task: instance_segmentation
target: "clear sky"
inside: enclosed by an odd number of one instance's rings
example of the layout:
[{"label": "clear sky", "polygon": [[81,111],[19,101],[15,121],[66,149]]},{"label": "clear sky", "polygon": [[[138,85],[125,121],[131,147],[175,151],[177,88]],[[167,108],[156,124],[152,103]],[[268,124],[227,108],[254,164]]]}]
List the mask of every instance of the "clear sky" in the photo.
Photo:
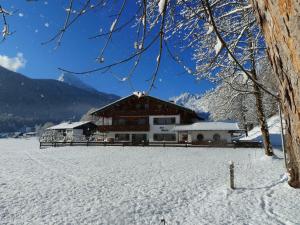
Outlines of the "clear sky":
[{"label": "clear sky", "polygon": [[[65,20],[67,4],[67,0],[44,0],[29,2],[22,0],[1,0],[2,7],[10,11],[15,12],[13,16],[8,17],[8,22],[13,35],[0,45],[0,62],[10,63],[9,65],[15,64],[17,71],[32,78],[51,79],[57,79],[61,73],[58,69],[59,67],[79,72],[84,71],[102,66],[124,58],[134,51],[134,45],[135,29],[129,29],[124,32],[120,32],[114,35],[110,46],[104,55],[105,59],[104,63],[100,65],[95,60],[104,44],[105,38],[89,40],[88,37],[98,34],[101,29],[104,32],[109,31],[112,22],[115,18],[107,16],[116,13],[108,7],[103,11],[98,10],[90,13],[81,18],[65,35],[62,44],[59,48],[55,48],[55,42],[43,46],[41,43],[51,38],[62,26]],[[142,62],[139,66],[132,80],[133,88],[126,82],[120,81],[117,77],[121,78],[125,76],[130,67],[126,65],[119,66],[106,73],[99,72],[87,75],[77,75],[84,81],[98,90],[123,96],[130,94],[134,90],[143,91],[147,89],[149,85],[148,79],[150,78],[155,66],[158,49],[155,45],[142,58]],[[150,94],[165,99],[187,92],[200,94],[209,89],[212,88],[212,84],[204,80],[197,81],[193,76],[182,72],[185,71],[164,53],[163,62],[156,83],[156,87]],[[130,6],[125,9],[125,13],[122,19],[125,22],[133,14],[135,10],[134,6]],[[193,65],[189,58],[192,56],[188,53],[183,56],[191,66]]]}]

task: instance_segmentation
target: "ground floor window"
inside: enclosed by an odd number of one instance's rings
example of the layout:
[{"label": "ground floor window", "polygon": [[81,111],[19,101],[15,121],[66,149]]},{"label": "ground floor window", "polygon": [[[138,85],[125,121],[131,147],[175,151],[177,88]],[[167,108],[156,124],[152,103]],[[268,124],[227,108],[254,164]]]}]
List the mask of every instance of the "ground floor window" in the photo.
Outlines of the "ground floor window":
[{"label": "ground floor window", "polygon": [[132,142],[135,143],[142,143],[147,141],[147,134],[137,133],[139,134],[132,134]]},{"label": "ground floor window", "polygon": [[153,137],[154,141],[176,141],[176,134],[170,133],[166,133],[164,134],[154,134]]},{"label": "ground floor window", "polygon": [[184,141],[188,141],[188,134],[185,133],[181,135],[181,140]]},{"label": "ground floor window", "polygon": [[115,140],[118,141],[129,141],[130,137],[129,138],[129,134],[115,134]]},{"label": "ground floor window", "polygon": [[197,137],[197,141],[203,141],[204,139],[204,138],[203,134],[198,134]]},{"label": "ground floor window", "polygon": [[221,140],[221,136],[217,133],[213,135],[213,141],[217,141],[216,142]]}]

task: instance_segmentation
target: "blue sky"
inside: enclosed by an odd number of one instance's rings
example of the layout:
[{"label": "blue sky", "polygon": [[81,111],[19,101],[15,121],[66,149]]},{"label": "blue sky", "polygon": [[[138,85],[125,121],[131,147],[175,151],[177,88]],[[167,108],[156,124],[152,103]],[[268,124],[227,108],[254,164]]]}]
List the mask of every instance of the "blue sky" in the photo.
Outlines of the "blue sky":
[{"label": "blue sky", "polygon": [[[14,11],[14,15],[8,18],[11,31],[16,32],[0,45],[0,56],[15,60],[26,60],[25,66],[18,69],[19,72],[32,78],[51,79],[57,79],[61,73],[58,69],[59,67],[79,72],[84,71],[108,64],[125,57],[134,51],[133,42],[135,35],[134,29],[129,29],[124,32],[120,32],[114,35],[110,46],[104,54],[105,60],[104,64],[99,65],[95,60],[104,44],[105,38],[90,40],[87,38],[99,33],[100,29],[104,32],[108,31],[114,18],[107,16],[116,13],[108,7],[103,11],[96,11],[88,14],[81,18],[65,35],[62,44],[59,48],[55,49],[55,43],[44,45],[40,44],[49,39],[62,27],[65,17],[65,11],[68,1],[62,0],[53,0],[33,2],[28,2],[24,0],[2,0],[1,5],[10,11]],[[102,72],[86,75],[77,75],[84,81],[100,91],[112,93],[122,96],[126,96],[134,90],[146,91],[150,83],[146,81],[150,78],[156,62],[156,58],[158,49],[154,47],[142,57],[142,61],[132,79],[133,90],[127,82],[122,82],[115,77],[123,77],[130,67],[127,65],[122,65],[114,68],[109,72],[102,73]],[[200,94],[211,88],[212,84],[204,80],[197,81],[194,77],[182,72],[185,71],[164,53],[163,62],[156,83],[156,87],[150,94],[165,99],[187,92]],[[122,19],[126,21],[135,10],[134,6],[129,6],[126,11]],[[182,55],[190,65],[193,65],[189,59],[191,54]],[[14,58],[19,54],[19,58]]]}]

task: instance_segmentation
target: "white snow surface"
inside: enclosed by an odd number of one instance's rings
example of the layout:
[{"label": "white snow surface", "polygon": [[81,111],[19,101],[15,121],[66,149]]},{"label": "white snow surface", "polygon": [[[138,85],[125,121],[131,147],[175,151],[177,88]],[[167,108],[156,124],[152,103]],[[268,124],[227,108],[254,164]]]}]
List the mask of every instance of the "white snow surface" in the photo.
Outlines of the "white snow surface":
[{"label": "white snow surface", "polygon": [[215,45],[214,49],[216,53],[216,55],[218,55],[222,49],[223,48],[223,44],[219,38],[217,36],[217,41]]},{"label": "white snow surface", "polygon": [[240,130],[238,123],[232,122],[198,122],[190,125],[180,125],[175,127],[174,130],[177,131],[196,131],[211,130],[215,130],[219,131],[224,130]]},{"label": "white snow surface", "polygon": [[117,19],[115,19],[111,25],[110,30],[111,33],[114,29],[117,22]]},{"label": "white snow surface", "polygon": [[[299,224],[300,218],[299,210],[300,206],[299,198],[300,191],[288,187],[281,152],[276,150],[277,158],[268,158],[263,155],[263,149],[180,148],[136,147],[66,147],[50,148],[39,150],[37,139],[0,139],[0,224],[80,224],[131,225],[135,224],[144,225],[159,225],[162,218],[169,225],[234,224],[264,225],[285,224]],[[228,171],[229,161],[235,162],[236,189],[231,191],[228,187]]]},{"label": "white snow surface", "polygon": [[[282,145],[281,138],[281,128],[280,119],[279,115],[274,115],[267,120],[267,123],[269,128],[270,138],[272,145],[276,146],[280,146]],[[245,137],[241,139],[243,140],[249,140],[262,141],[262,134],[260,128],[260,126],[257,126],[248,132],[248,137]]]},{"label": "white snow surface", "polygon": [[88,123],[90,123],[90,121],[80,121],[78,122],[64,122],[54,126],[47,128],[47,130],[52,130],[67,129],[72,129]]}]

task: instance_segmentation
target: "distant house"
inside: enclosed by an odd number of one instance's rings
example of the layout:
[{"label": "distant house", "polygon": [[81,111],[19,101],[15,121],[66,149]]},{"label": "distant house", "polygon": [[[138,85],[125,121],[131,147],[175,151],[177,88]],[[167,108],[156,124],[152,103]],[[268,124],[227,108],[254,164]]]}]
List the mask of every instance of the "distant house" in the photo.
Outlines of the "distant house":
[{"label": "distant house", "polygon": [[80,141],[87,140],[86,138],[90,136],[93,132],[94,133],[97,127],[96,125],[89,121],[82,121],[78,122],[66,122],[47,128],[44,137],[46,137],[48,132],[55,140],[62,141]]},{"label": "distant house", "polygon": [[137,92],[129,96],[121,99],[103,107],[91,113],[92,117],[92,121],[96,124],[99,135],[99,140],[105,140],[113,142],[130,142],[134,143],[151,142],[178,142],[178,133],[173,129],[176,125],[185,124],[191,124],[203,120],[192,110],[170,102],[146,95],[140,92]]}]

